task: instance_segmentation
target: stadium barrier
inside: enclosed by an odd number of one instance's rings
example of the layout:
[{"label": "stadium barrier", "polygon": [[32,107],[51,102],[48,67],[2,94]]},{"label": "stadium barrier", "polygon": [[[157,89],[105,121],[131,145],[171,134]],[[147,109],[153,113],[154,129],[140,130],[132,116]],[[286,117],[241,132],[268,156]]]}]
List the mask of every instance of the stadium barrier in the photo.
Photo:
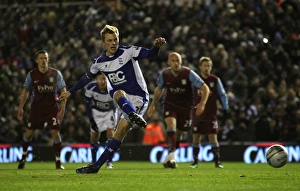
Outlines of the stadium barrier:
[{"label": "stadium barrier", "polygon": [[[276,143],[257,143],[259,144],[237,145],[222,145],[220,153],[222,161],[226,161],[243,162],[249,164],[266,163],[265,154],[269,146]],[[166,145],[149,146],[147,145],[137,145],[123,144],[120,149],[119,152],[115,153],[113,160],[116,161],[149,161],[153,163],[162,163],[168,152]],[[91,160],[90,144],[65,144],[61,152],[61,159],[63,163],[89,163]],[[47,145],[35,145],[29,147],[27,161],[54,161],[54,153],[51,146]],[[20,145],[0,144],[0,163],[7,163],[16,162],[22,157],[22,148]],[[189,162],[193,161],[192,148],[190,144],[183,143],[176,151],[176,158],[177,162]],[[300,162],[300,145],[294,144],[284,145],[288,151],[288,162]],[[213,160],[213,155],[210,150],[212,146],[208,145],[203,145],[200,149],[199,160],[209,162]],[[98,156],[105,150],[104,146],[100,146],[98,152]]]}]

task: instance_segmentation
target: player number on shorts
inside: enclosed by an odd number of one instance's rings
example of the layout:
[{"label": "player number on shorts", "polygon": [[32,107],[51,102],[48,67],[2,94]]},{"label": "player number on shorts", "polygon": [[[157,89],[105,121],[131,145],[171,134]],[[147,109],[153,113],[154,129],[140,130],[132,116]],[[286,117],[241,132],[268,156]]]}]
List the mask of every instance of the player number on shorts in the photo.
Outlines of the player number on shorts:
[{"label": "player number on shorts", "polygon": [[52,118],[53,122],[53,126],[55,126],[59,124],[56,118]]}]

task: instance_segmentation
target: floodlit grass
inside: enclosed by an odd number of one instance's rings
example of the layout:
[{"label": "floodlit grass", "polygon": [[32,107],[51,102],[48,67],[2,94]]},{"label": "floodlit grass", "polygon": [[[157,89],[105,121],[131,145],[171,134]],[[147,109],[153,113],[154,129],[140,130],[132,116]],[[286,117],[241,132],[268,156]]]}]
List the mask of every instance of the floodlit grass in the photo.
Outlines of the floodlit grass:
[{"label": "floodlit grass", "polygon": [[256,164],[248,165],[243,163],[229,162],[224,162],[225,169],[216,169],[213,163],[200,163],[199,168],[195,169],[189,168],[190,163],[179,163],[177,169],[164,169],[161,164],[155,164],[148,162],[133,161],[135,162],[114,162],[114,169],[109,170],[104,168],[101,169],[98,174],[76,174],[75,169],[87,164],[65,163],[66,170],[56,170],[53,162],[41,163],[43,162],[34,162],[26,163],[25,169],[21,170],[17,170],[17,163],[0,163],[0,190],[3,191],[63,191],[80,191],[85,190],[89,191],[100,190],[111,191],[109,190],[126,191],[197,191],[209,191],[226,190],[231,191],[238,190],[245,191],[252,190],[267,191],[275,189],[279,191],[287,190],[292,191],[300,190],[300,167],[298,163],[287,163],[284,167],[277,169],[271,167],[267,164]]}]

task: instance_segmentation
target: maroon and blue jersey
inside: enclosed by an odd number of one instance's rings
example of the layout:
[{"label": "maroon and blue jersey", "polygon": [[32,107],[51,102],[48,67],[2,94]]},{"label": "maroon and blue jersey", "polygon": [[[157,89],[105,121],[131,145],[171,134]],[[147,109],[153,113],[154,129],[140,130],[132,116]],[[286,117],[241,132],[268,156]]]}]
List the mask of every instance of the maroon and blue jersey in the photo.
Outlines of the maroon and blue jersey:
[{"label": "maroon and blue jersey", "polygon": [[[207,101],[206,104],[204,112],[200,115],[198,116],[194,116],[194,119],[198,121],[216,121],[217,119],[217,101],[219,98],[225,110],[228,110],[228,100],[227,95],[222,84],[222,83],[218,77],[212,74],[210,74],[206,79],[202,77],[202,78],[209,88],[210,90],[209,96]],[[195,100],[195,104],[199,103],[202,97],[202,91],[199,89],[195,88],[194,91]]]},{"label": "maroon and blue jersey", "polygon": [[61,72],[56,69],[49,67],[48,71],[44,74],[39,71],[38,69],[34,69],[28,73],[24,85],[25,89],[30,90],[32,89],[31,100],[32,105],[45,106],[50,106],[54,105],[59,101],[58,94],[59,90],[65,87],[66,85],[64,81]]},{"label": "maroon and blue jersey", "polygon": [[193,103],[193,86],[200,88],[204,83],[202,79],[193,71],[186,67],[182,67],[180,71],[177,76],[173,75],[170,68],[163,71],[160,75],[157,81],[157,86],[161,89],[165,88],[166,92],[164,96],[163,102],[164,118],[171,117],[176,119],[177,123],[176,128],[182,131],[186,131],[190,130],[192,114],[191,115]]},{"label": "maroon and blue jersey", "polygon": [[173,75],[170,68],[165,69],[160,75],[157,81],[157,86],[162,89],[166,89],[166,93],[163,100],[164,104],[168,104],[181,108],[187,109],[191,109],[193,105],[193,86],[199,88],[203,85],[204,81],[192,70],[191,70],[187,67],[182,66],[181,70],[177,76]]}]

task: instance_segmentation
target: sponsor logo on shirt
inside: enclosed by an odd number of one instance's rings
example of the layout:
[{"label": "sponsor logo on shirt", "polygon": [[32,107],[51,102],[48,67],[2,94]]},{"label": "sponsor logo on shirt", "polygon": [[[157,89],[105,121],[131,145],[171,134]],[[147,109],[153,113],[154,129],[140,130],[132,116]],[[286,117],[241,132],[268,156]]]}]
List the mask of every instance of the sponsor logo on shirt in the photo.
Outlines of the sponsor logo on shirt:
[{"label": "sponsor logo on shirt", "polygon": [[177,94],[184,93],[186,90],[182,88],[177,88],[179,87],[175,88],[170,88],[170,90],[173,94]]},{"label": "sponsor logo on shirt", "polygon": [[37,86],[38,91],[42,93],[43,92],[53,92],[54,91],[54,87],[52,86],[44,85],[42,86]]}]

